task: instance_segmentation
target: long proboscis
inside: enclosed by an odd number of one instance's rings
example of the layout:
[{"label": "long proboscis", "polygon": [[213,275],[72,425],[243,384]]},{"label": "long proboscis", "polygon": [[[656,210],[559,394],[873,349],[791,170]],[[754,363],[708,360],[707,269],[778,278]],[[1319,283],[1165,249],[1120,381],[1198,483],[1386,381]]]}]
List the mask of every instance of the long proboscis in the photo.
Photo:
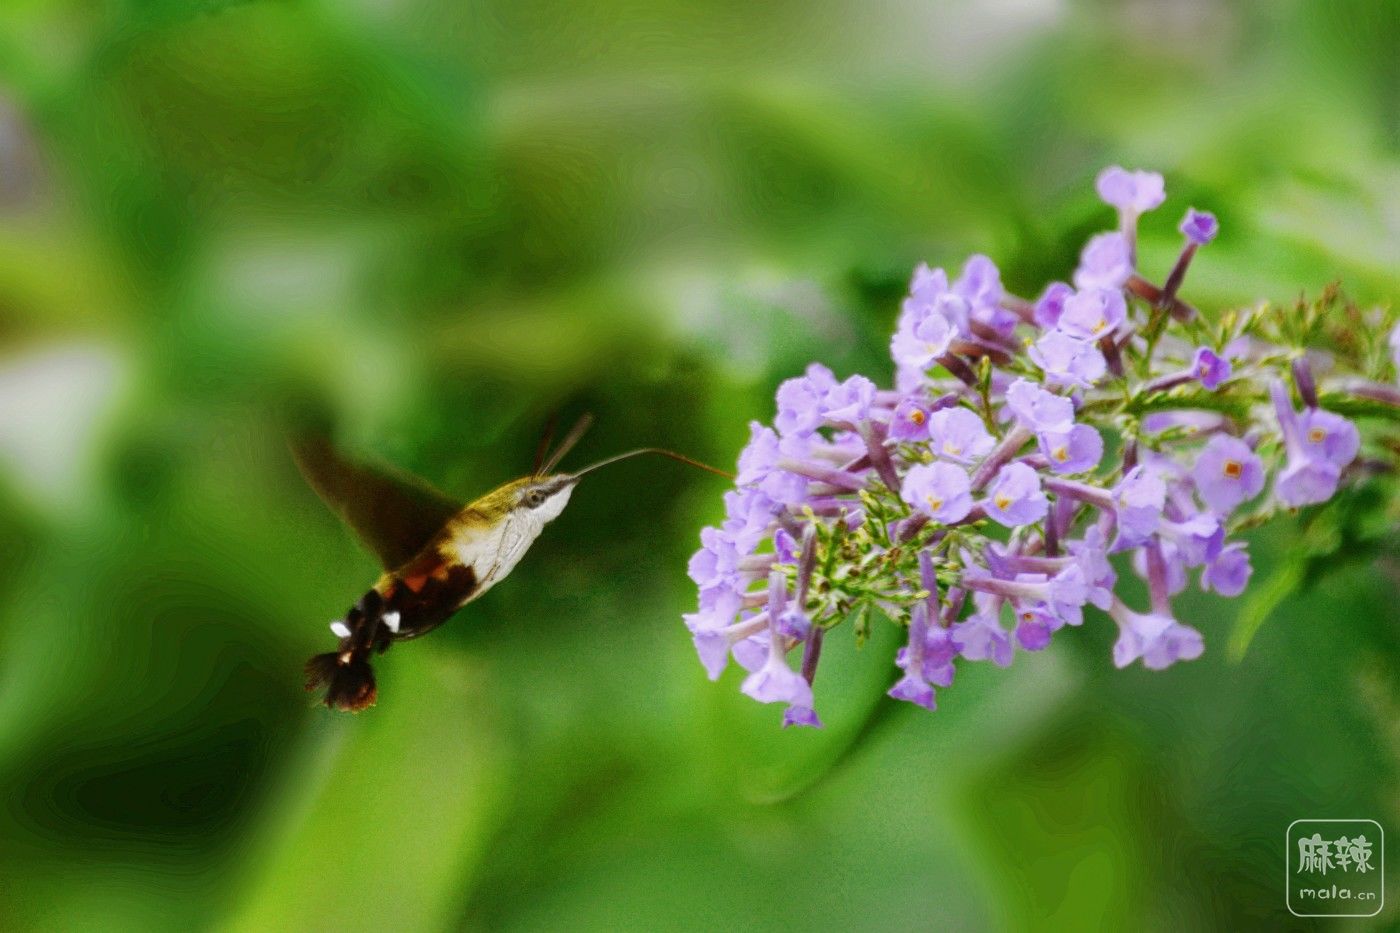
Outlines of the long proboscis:
[{"label": "long proboscis", "polygon": [[734,475],[699,461],[669,450],[661,448],[640,448],[615,455],[597,462],[575,472],[573,476],[577,478],[605,466],[640,455],[651,454],[662,456],[732,480],[736,479]]}]

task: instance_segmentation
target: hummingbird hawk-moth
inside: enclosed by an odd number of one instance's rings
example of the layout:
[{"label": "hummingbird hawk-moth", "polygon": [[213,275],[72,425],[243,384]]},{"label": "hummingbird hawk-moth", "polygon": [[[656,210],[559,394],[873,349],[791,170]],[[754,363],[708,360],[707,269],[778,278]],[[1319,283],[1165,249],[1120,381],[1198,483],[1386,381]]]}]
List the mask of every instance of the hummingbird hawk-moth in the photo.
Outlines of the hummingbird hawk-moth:
[{"label": "hummingbird hawk-moth", "polygon": [[644,448],[617,455],[570,474],[552,472],[586,430],[591,419],[581,418],[551,455],[548,434],[542,439],[533,471],[463,505],[416,477],[353,460],[339,452],[323,435],[304,436],[291,440],[293,457],[312,488],[376,555],[385,572],[331,629],[338,639],[336,650],[313,656],[305,666],[307,691],[324,690],[323,703],[334,710],[359,711],[375,703],[378,691],[370,658],[396,642],[414,639],[438,627],[509,574],[549,522],[561,514],[580,478],[595,469],[639,454],[657,454],[726,476],[723,472],[665,449]]}]

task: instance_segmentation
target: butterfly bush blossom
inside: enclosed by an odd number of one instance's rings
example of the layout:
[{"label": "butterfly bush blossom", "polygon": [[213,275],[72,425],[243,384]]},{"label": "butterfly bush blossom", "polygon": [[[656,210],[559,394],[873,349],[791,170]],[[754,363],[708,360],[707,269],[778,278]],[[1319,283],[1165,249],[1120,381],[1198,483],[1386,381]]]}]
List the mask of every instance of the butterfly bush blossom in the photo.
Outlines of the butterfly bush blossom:
[{"label": "butterfly bush blossom", "polygon": [[[1378,311],[1367,321],[1338,322],[1334,302],[1229,312],[1209,321],[1177,295],[1196,253],[1216,238],[1215,216],[1191,207],[1181,222],[1182,252],[1160,286],[1146,279],[1135,265],[1138,218],[1166,202],[1161,175],[1112,167],[1099,174],[1096,191],[1119,214],[1116,229],[1090,237],[1068,282],[1051,282],[1034,302],[1008,294],[991,259],[973,255],[956,278],[921,264],[915,271],[890,342],[892,389],[859,374],[842,379],[818,363],[778,387],[773,424],[752,423],[721,525],[704,529],[688,572],[699,588],[699,607],[684,617],[704,669],[716,680],[732,660],[747,672],[740,689],[758,702],[784,704],[784,725],[819,726],[813,683],[825,636],[848,621],[862,643],[874,619],[885,617],[906,629],[888,695],[933,710],[936,688],[952,685],[957,664],[987,661],[1006,668],[1020,651],[1044,651],[1061,629],[1108,620],[1117,627],[1112,663],[1161,669],[1203,654],[1204,635],[1174,611],[1172,599],[1191,584],[1228,598],[1245,592],[1252,570],[1240,532],[1284,511],[1325,502],[1367,466],[1353,415],[1400,411],[1400,324]],[[1145,604],[1133,604],[1120,593],[1120,573],[1145,580]]]}]

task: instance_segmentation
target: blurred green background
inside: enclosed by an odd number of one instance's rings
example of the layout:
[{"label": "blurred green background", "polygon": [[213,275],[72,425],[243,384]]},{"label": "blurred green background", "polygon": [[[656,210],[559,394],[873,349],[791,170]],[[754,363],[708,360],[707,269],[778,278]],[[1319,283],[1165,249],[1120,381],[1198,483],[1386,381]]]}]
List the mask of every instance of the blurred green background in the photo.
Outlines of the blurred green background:
[{"label": "blurred green background", "polygon": [[[1164,171],[1170,202],[1143,222],[1143,269],[1160,279],[1177,250],[1176,220],[1189,204],[1217,211],[1224,232],[1194,266],[1185,294],[1204,308],[1295,297],[1337,279],[1361,302],[1390,301],[1400,282],[1400,3],[1011,0],[977,3],[356,0],[284,2],[8,0],[0,16],[0,922],[4,930],[578,930],[1243,929],[1306,926],[1284,909],[1284,830],[1295,818],[1364,817],[1400,827],[1395,564],[1350,563],[1283,603],[1236,666],[1224,651],[1240,603],[1193,595],[1178,605],[1207,635],[1206,657],[1159,674],[1111,667],[1112,625],[1100,615],[1007,671],[968,665],[933,714],[881,706],[894,646],[888,631],[857,653],[845,631],[831,640],[816,688],[827,730],[780,732],[777,711],[705,680],[679,618],[694,601],[684,564],[701,525],[718,518],[723,481],[661,461],[634,461],[588,481],[510,579],[434,635],[383,658],[380,705],[359,717],[328,714],[302,693],[300,667],[377,569],[296,475],[277,427],[287,399],[310,390],[331,401],[348,448],[400,464],[465,498],[524,471],[547,412],[592,410],[599,422],[571,463],[648,443],[731,464],[751,418],[770,418],[774,385],[811,360],[888,379],[887,337],[911,267],[989,252],[1021,295],[1069,272],[1085,236],[1112,223],[1091,181],[1110,162]],[[1299,540],[1287,522],[1254,538],[1257,579]]]}]

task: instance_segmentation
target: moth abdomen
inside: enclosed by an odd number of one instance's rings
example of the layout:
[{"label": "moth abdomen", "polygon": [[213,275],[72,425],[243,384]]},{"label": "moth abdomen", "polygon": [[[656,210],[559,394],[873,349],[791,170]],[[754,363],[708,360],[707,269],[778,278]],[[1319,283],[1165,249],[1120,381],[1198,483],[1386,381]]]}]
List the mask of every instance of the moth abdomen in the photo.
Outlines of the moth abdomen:
[{"label": "moth abdomen", "polygon": [[374,652],[386,650],[398,624],[399,614],[387,609],[382,595],[377,588],[368,591],[347,614],[345,620],[332,623],[332,629],[341,639],[336,651],[314,655],[305,666],[306,680],[305,687],[309,692],[325,688],[323,702],[329,708],[357,712],[374,704],[377,698],[377,685],[369,658]]},{"label": "moth abdomen", "polygon": [[363,595],[343,620],[331,625],[341,640],[337,650],[313,656],[305,665],[307,691],[325,688],[324,705],[336,709],[357,712],[375,703],[378,690],[369,657],[385,651],[395,640],[407,640],[426,633],[450,618],[479,588],[474,570],[467,565],[439,562],[431,567],[414,566],[411,574],[390,574]]},{"label": "moth abdomen", "polygon": [[367,659],[367,652],[352,651],[348,652],[331,652],[315,655],[306,664],[306,690],[313,691],[324,686],[326,691],[323,703],[328,707],[345,711],[357,712],[374,704],[377,698],[377,688],[372,666]]},{"label": "moth abdomen", "polygon": [[459,563],[442,561],[427,570],[420,567],[412,568],[414,572],[389,576],[384,591],[385,609],[398,614],[392,640],[406,640],[422,635],[442,624],[477,593],[479,584],[473,568]]}]

